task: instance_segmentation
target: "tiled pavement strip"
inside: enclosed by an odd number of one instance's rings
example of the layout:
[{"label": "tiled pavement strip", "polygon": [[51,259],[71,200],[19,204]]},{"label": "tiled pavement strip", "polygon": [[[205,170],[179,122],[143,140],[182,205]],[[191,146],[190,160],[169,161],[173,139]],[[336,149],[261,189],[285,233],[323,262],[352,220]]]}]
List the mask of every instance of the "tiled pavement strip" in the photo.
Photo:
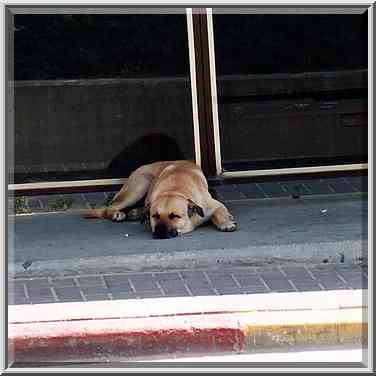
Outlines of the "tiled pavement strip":
[{"label": "tiled pavement strip", "polygon": [[[160,271],[143,273],[126,273],[67,276],[63,278],[50,278],[17,279],[9,282],[8,297],[9,304],[31,304],[61,302],[145,298],[160,297],[195,296],[237,294],[249,294],[275,292],[353,289],[367,288],[367,265],[322,264],[317,265],[293,266],[241,267],[201,270]],[[273,182],[224,185],[214,187],[219,200],[261,199],[279,197],[294,197],[307,195],[367,192],[367,177],[347,177]],[[105,193],[90,193],[59,196],[73,199],[72,209],[93,206],[101,206],[111,192]],[[35,211],[46,211],[52,196],[40,196],[28,199],[28,206]]]},{"label": "tiled pavement strip", "polygon": [[167,297],[239,294],[251,294],[273,292],[313,291],[347,289],[361,289],[367,287],[367,268],[356,265],[323,264],[319,265],[274,267],[238,267],[221,269],[168,271],[168,272],[123,273],[94,275],[78,275],[59,278],[47,278],[18,279],[9,285],[9,304],[29,304],[82,301]]},{"label": "tiled pavement strip", "polygon": [[[368,181],[367,176],[348,176],[344,177],[313,179],[305,179],[281,181],[221,185],[213,186],[212,189],[216,194],[218,199],[223,200],[262,199],[272,198],[308,196],[326,194],[324,195],[347,193],[366,192]],[[115,192],[93,192],[89,193],[58,194],[38,196],[32,196],[25,198],[25,208],[34,212],[56,211],[58,207],[63,207],[65,203],[71,209],[78,209],[103,206],[113,196]],[[14,199],[9,199],[9,211],[13,210],[14,204]]]}]

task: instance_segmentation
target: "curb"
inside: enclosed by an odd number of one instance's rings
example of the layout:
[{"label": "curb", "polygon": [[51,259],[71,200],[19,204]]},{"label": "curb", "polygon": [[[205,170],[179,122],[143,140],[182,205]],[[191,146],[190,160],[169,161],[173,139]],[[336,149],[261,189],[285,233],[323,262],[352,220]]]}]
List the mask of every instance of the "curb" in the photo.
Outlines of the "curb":
[{"label": "curb", "polygon": [[116,359],[131,360],[147,356],[210,353],[237,353],[274,348],[289,348],[313,345],[335,345],[348,343],[360,345],[367,344],[367,306],[362,303],[363,290],[339,290],[338,291],[294,293],[272,293],[247,296],[236,295],[207,297],[171,298],[78,303],[63,303],[15,306],[9,306],[9,358],[17,362],[73,361],[94,359],[98,361],[107,361]]},{"label": "curb", "polygon": [[[104,274],[118,271],[129,272],[144,272],[147,264],[149,270],[173,270],[186,269],[209,268],[213,265],[213,260],[219,265],[238,267],[246,265],[259,266],[317,264],[322,264],[324,259],[328,263],[341,265],[343,257],[349,265],[358,265],[365,260],[365,251],[368,246],[368,240],[343,240],[343,241],[272,245],[264,245],[256,246],[250,245],[243,247],[224,248],[201,248],[199,253],[195,249],[166,252],[157,250],[153,253],[144,253],[124,255],[75,258],[67,258],[63,260],[52,260],[34,261],[30,269],[25,270],[22,262],[10,263],[8,267],[8,273],[11,278],[39,278],[53,275],[88,274]],[[329,248],[331,255],[327,256]]]}]

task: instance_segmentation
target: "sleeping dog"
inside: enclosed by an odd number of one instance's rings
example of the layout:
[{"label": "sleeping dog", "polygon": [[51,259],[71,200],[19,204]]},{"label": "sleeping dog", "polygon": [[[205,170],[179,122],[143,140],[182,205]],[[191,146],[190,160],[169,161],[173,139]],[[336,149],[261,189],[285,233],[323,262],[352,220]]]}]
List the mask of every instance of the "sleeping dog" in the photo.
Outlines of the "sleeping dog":
[{"label": "sleeping dog", "polygon": [[[118,222],[128,219],[145,219],[149,221],[153,237],[160,239],[172,238],[191,231],[200,225],[210,220],[221,231],[236,231],[236,223],[229,211],[222,203],[212,197],[208,190],[208,184],[200,167],[193,162],[184,160],[164,161],[144,165],[135,170],[129,177],[121,189],[114,197],[110,206],[106,208],[93,209],[83,215],[87,218],[105,218]],[[145,197],[145,206],[141,208],[136,208],[125,213],[126,209],[131,207]]]}]

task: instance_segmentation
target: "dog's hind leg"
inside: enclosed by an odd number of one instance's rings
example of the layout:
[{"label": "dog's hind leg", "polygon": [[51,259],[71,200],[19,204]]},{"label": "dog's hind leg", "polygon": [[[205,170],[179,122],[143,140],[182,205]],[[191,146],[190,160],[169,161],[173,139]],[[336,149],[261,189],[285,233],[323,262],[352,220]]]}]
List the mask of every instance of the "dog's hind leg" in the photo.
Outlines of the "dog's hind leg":
[{"label": "dog's hind leg", "polygon": [[131,174],[127,181],[122,188],[114,197],[112,201],[110,206],[107,208],[105,217],[112,220],[117,222],[125,220],[127,218],[127,214],[122,211],[124,209],[130,207],[134,205],[146,195],[149,189],[153,177],[147,174],[140,173],[136,170],[133,174]]},{"label": "dog's hind leg", "polygon": [[86,218],[106,218],[118,222],[127,219],[127,214],[121,210],[123,210],[133,206],[146,195],[155,176],[149,166],[145,165],[133,172],[121,189],[114,197],[109,207],[91,210],[82,215]]}]

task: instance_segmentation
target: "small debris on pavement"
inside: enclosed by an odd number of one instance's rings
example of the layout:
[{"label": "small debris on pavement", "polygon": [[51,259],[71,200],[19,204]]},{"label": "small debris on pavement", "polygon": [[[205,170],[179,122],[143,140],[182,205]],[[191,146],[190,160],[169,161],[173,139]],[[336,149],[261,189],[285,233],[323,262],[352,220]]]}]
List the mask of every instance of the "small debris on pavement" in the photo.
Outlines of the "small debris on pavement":
[{"label": "small debris on pavement", "polygon": [[327,209],[322,209],[321,211],[322,213],[326,213],[327,211]]},{"label": "small debris on pavement", "polygon": [[31,266],[32,265],[32,261],[26,260],[28,261],[25,261],[22,265],[25,270]]}]

